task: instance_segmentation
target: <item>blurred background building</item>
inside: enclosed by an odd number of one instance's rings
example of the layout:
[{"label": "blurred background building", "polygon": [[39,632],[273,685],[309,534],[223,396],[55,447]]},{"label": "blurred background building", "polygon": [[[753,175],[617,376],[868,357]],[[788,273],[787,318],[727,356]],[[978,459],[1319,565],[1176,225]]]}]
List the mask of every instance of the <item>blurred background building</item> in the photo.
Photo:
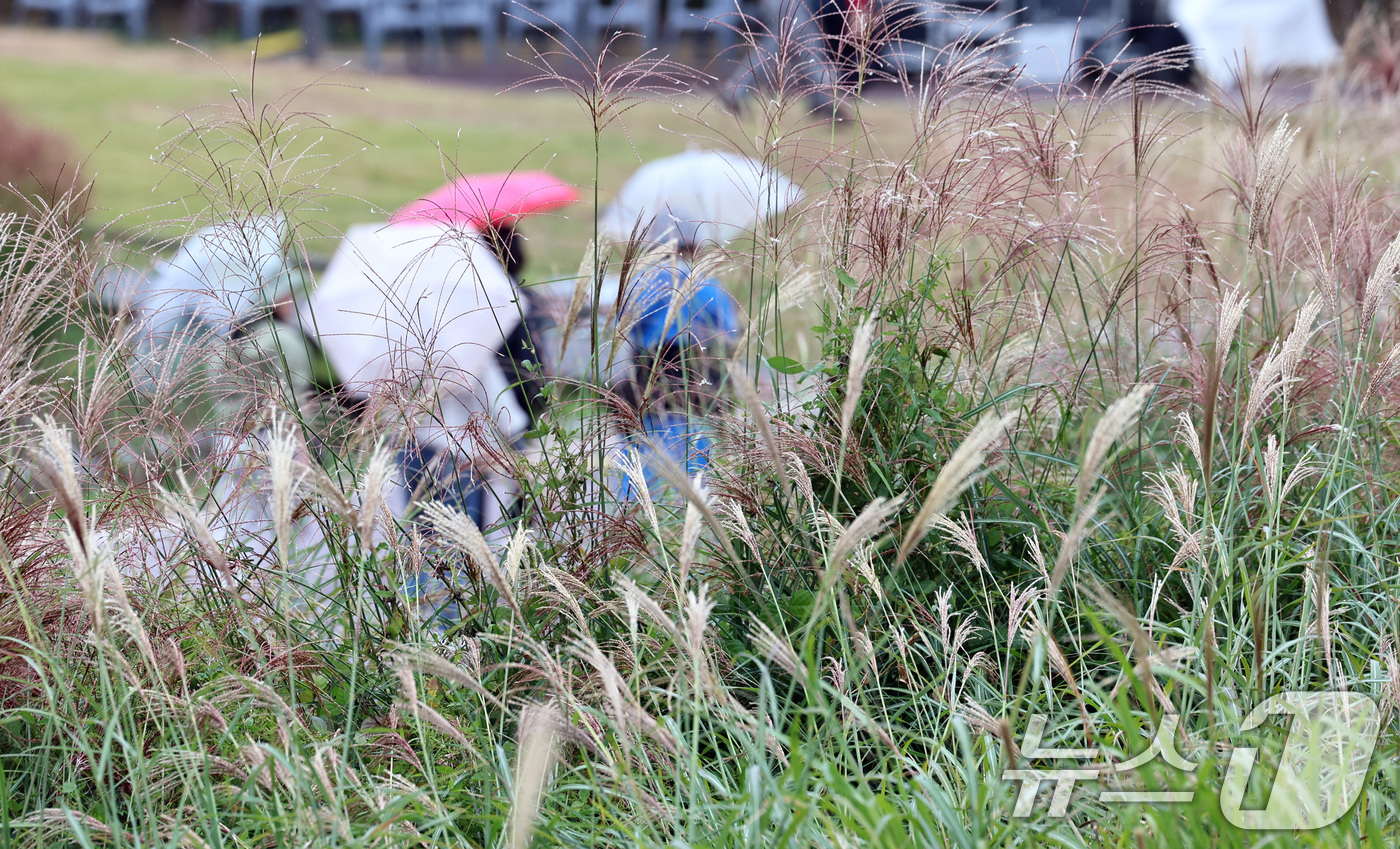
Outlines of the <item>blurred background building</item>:
[{"label": "blurred background building", "polygon": [[[357,53],[370,68],[383,67],[387,49],[397,58],[394,66],[433,73],[444,73],[443,54],[463,58],[453,66],[457,74],[498,72],[515,43],[535,32],[564,33],[584,46],[597,45],[608,31],[631,31],[667,51],[685,45],[689,57],[740,57],[741,32],[770,25],[784,14],[783,4],[803,0],[0,0],[0,19],[35,26],[98,26],[118,29],[134,40],[158,37],[248,39],[263,34],[266,52]],[[1024,78],[1052,84],[1098,71],[1121,72],[1148,56],[1190,45],[1203,76],[1221,83],[1247,50],[1254,72],[1321,65],[1334,59],[1360,19],[1389,24],[1397,0],[966,0],[957,4],[901,0],[819,0],[826,15],[873,4],[887,18],[893,37],[879,58],[891,67],[924,72],[938,65],[941,49],[956,42],[1016,41],[1003,51],[1023,68]],[[1179,82],[1191,79],[1191,70],[1158,71]],[[1377,38],[1373,25],[1361,40]]]}]

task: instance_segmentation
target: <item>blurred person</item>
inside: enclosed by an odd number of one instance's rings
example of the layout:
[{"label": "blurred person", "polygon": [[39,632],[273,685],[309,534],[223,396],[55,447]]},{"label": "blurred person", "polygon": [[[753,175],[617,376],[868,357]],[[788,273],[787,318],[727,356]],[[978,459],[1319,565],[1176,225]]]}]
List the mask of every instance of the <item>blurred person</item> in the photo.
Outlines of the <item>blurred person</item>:
[{"label": "blurred person", "polygon": [[[361,412],[397,406],[405,422],[396,444],[397,475],[387,499],[394,516],[413,517],[420,503],[434,500],[466,516],[489,540],[504,537],[519,502],[516,456],[543,413],[543,373],[536,340],[544,318],[524,284],[525,240],[518,227],[521,217],[578,201],[577,191],[543,171],[464,176],[398,210],[387,224],[350,227],[305,308],[350,408]],[[444,626],[460,618],[456,590],[442,574],[424,572],[411,577],[404,588],[423,616]]]},{"label": "blurred person", "polygon": [[869,11],[872,0],[762,0],[761,11],[767,25],[748,56],[738,62],[739,68],[722,86],[721,97],[730,111],[739,112],[746,98],[758,96],[762,91],[781,91],[787,81],[779,78],[786,61],[793,63],[790,70],[803,85],[800,89],[810,110],[821,117],[840,122],[848,117],[837,96],[848,75],[845,70],[843,38],[848,16],[852,11]]},{"label": "blurred person", "polygon": [[[639,452],[648,489],[655,490],[666,479],[660,466],[668,462],[692,479],[709,465],[711,446],[708,419],[719,410],[725,366],[742,335],[742,317],[737,303],[707,265],[704,258],[741,235],[758,231],[767,219],[782,213],[801,196],[793,181],[748,157],[728,153],[695,150],[647,163],[628,179],[600,220],[602,231],[618,242],[630,242],[643,263],[618,306],[618,331],[630,364],[613,383],[614,392],[633,410],[640,429],[624,435],[631,449]],[[624,480],[620,491],[623,498],[635,498],[638,481]]]},{"label": "blurred person", "polygon": [[[515,444],[530,427],[530,416],[515,399],[507,372],[499,366],[499,349],[521,319],[515,286],[479,231],[434,220],[351,226],[307,302],[299,308],[309,333],[315,333],[335,372],[341,399],[357,418],[387,424],[395,471],[385,488],[385,505],[395,518],[422,522],[425,502],[437,502],[462,515],[489,538],[502,534],[519,486],[511,463]],[[446,572],[426,569],[408,577],[402,589],[420,617],[444,626],[458,618],[456,581]],[[436,547],[431,522],[422,525],[430,551]]]},{"label": "blurred person", "polygon": [[[290,410],[297,419],[309,415],[310,404],[329,381],[329,371],[312,342],[277,316],[278,304],[286,301],[303,281],[299,268],[288,263],[289,227],[281,215],[252,215],[216,223],[190,234],[170,259],[158,261],[147,273],[119,272],[99,293],[106,307],[133,320],[129,366],[133,390],[194,425],[195,443],[208,458],[213,477],[203,506],[209,513],[209,530],[216,540],[232,539],[271,552],[277,537],[266,454],[287,428],[266,416],[267,408]],[[298,574],[292,589],[294,605],[308,605],[335,571],[319,526],[299,519],[287,551]],[[181,534],[173,529],[153,543],[162,550],[172,547]],[[298,438],[294,449],[302,463],[312,462],[307,446]],[[179,577],[160,574],[161,581]]]},{"label": "blurred person", "polygon": [[1324,0],[1168,0],[1168,11],[1193,48],[1196,67],[1210,82],[1228,89],[1246,72],[1263,78],[1280,71],[1318,68],[1332,64],[1341,58],[1341,50],[1332,32]]},{"label": "blurred person", "polygon": [[[582,199],[574,188],[544,171],[465,175],[398,209],[375,239],[406,237],[405,246],[416,241],[419,257],[407,257],[400,246],[388,251],[409,264],[399,273],[418,274],[414,264],[432,263],[443,278],[422,291],[457,305],[420,329],[450,352],[472,347],[484,354],[470,370],[472,387],[458,386],[441,396],[443,425],[461,432],[489,423],[501,445],[475,439],[475,446],[452,447],[435,428],[419,429],[401,451],[405,501],[429,496],[460,509],[484,530],[506,517],[518,486],[498,469],[489,468],[503,451],[522,448],[524,434],[536,428],[544,411],[542,359],[538,347],[547,317],[522,277],[526,264],[526,240],[518,227],[523,217],[573,204]],[[475,304],[446,289],[468,284],[493,294]],[[388,293],[372,293],[371,281],[361,280],[360,298]],[[452,269],[461,262],[470,267],[471,276]],[[426,230],[427,238],[412,237],[412,229]],[[451,315],[453,308],[466,309],[465,314]],[[490,320],[472,322],[472,313]]]},{"label": "blurred person", "polygon": [[[665,456],[692,479],[709,465],[711,445],[706,419],[717,412],[725,379],[724,367],[742,333],[738,305],[718,278],[696,266],[697,245],[679,241],[638,275],[622,311],[625,337],[632,366],[612,388],[636,412],[642,429],[629,440],[642,456],[648,489],[655,492],[665,482],[657,467],[658,456]],[[631,481],[623,489],[626,498],[635,497]]]},{"label": "blurred person", "polygon": [[545,411],[543,360],[541,346],[553,323],[533,289],[525,285],[523,273],[527,263],[527,239],[518,231],[518,218],[498,216],[493,220],[486,221],[482,231],[483,238],[514,284],[521,298],[522,318],[497,349],[498,366],[507,374],[517,403],[528,414],[533,426],[539,423]]},{"label": "blurred person", "polygon": [[[398,471],[385,496],[395,518],[411,517],[418,502],[436,499],[461,512],[487,533],[502,521],[518,488],[505,459],[540,416],[540,372],[529,331],[529,306],[518,285],[526,256],[515,213],[495,212],[475,224],[425,216],[350,228],[313,293],[297,295],[294,282],[300,275],[286,265],[288,226],[280,216],[257,216],[212,226],[190,236],[171,260],[158,263],[149,275],[128,278],[114,298],[137,317],[131,369],[137,390],[200,407],[199,388],[205,388],[215,435],[208,450],[224,460],[212,486],[218,537],[262,541],[270,551],[277,540],[265,458],[271,449],[291,444],[302,466],[318,462],[323,432],[337,425],[332,415],[297,430],[275,416],[244,433],[237,424],[251,399],[263,410],[268,402],[305,423],[316,400],[329,394],[337,403],[326,406],[360,417],[377,405],[376,396],[408,391],[407,420],[394,437]],[[318,591],[336,575],[324,538],[312,522],[300,522],[292,549],[299,567],[297,582]],[[411,581],[407,591],[434,612],[444,603],[445,585],[426,574]]]}]

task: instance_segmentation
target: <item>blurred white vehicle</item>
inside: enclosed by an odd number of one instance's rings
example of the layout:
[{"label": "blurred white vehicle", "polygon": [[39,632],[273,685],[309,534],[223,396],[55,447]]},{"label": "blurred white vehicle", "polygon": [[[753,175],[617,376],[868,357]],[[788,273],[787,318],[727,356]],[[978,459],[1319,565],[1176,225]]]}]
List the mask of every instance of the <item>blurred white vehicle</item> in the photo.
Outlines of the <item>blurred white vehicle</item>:
[{"label": "blurred white vehicle", "polygon": [[1170,0],[1171,16],[1181,27],[1194,50],[1197,68],[1215,84],[1230,85],[1236,70],[1244,71],[1246,56],[1251,74],[1267,76],[1277,70],[1321,67],[1334,63],[1340,56],[1340,49],[1332,33],[1323,0]]}]

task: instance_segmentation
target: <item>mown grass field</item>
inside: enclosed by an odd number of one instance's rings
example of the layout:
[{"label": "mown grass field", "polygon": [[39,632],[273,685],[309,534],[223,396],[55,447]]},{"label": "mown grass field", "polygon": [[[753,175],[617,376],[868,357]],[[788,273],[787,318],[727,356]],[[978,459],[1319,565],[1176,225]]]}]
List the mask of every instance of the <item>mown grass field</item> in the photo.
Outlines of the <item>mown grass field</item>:
[{"label": "mown grass field", "polygon": [[[310,250],[330,254],[336,235],[350,224],[377,220],[457,174],[543,168],[584,188],[591,201],[595,176],[602,205],[642,162],[692,147],[724,146],[753,135],[756,121],[736,122],[709,104],[703,86],[695,98],[671,92],[663,101],[637,103],[606,133],[595,163],[593,131],[577,100],[546,81],[501,91],[489,87],[365,73],[354,56],[310,67],[298,55],[265,59],[253,70],[247,45],[189,47],[165,44],[133,45],[111,36],[0,26],[0,103],[34,126],[54,130],[69,141],[69,154],[96,185],[89,225],[147,238],[180,234],[208,201],[193,181],[173,170],[159,155],[204,106],[225,105],[233,88],[246,92],[252,79],[257,98],[306,115],[294,123],[301,135],[285,145],[310,152],[306,170],[335,167],[318,179],[319,190],[298,216]],[[531,221],[535,279],[553,279],[573,273],[593,232],[592,203]],[[909,133],[899,92],[886,92],[864,111],[871,144],[903,146]],[[522,63],[511,61],[522,81],[537,73]],[[802,134],[820,139],[832,130],[809,126]],[[559,68],[578,76],[576,63],[554,59]],[[523,44],[509,48],[521,56]]]},{"label": "mown grass field", "polygon": [[[309,67],[296,56],[265,60],[256,71],[255,97],[268,101],[323,80],[288,104],[288,109],[326,117],[333,130],[324,130],[311,120],[301,120],[303,145],[314,143],[315,166],[339,165],[323,178],[319,202],[302,211],[302,222],[330,234],[353,223],[376,220],[456,174],[544,167],[579,185],[593,184],[593,140],[577,105],[563,92],[535,92],[536,86],[502,95],[488,89],[367,74],[351,68]],[[221,46],[209,58],[190,48],[161,44],[136,47],[107,36],[0,27],[0,100],[29,122],[62,133],[96,185],[92,223],[144,235],[151,228],[174,229],[204,202],[194,184],[155,159],[161,146],[179,133],[184,111],[226,102],[230,88],[249,89],[251,55],[238,47]],[[644,105],[628,116],[626,136],[620,131],[601,152],[598,167],[604,192],[616,187],[641,161],[684,149],[689,122],[670,106]],[[544,267],[573,272],[591,235],[591,212],[575,209],[569,221],[540,220],[534,228]],[[329,253],[334,244],[312,242],[312,247]]]}]

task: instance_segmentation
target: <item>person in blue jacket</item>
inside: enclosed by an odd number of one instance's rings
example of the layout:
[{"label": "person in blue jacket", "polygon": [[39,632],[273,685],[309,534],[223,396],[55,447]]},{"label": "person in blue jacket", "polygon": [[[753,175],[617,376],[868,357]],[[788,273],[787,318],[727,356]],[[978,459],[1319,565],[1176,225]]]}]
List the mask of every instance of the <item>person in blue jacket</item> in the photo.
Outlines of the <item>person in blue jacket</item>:
[{"label": "person in blue jacket", "polygon": [[[621,312],[623,329],[633,365],[615,389],[636,412],[641,429],[628,435],[628,442],[641,453],[648,489],[654,491],[665,485],[665,476],[659,472],[658,455],[665,456],[691,479],[708,466],[711,442],[707,420],[717,409],[724,380],[724,365],[741,333],[738,307],[723,285],[713,277],[694,279],[693,252],[682,247],[674,256],[639,275]],[[635,498],[634,483],[628,480],[623,487],[624,497]]]},{"label": "person in blue jacket", "polygon": [[[648,488],[661,486],[668,475],[659,474],[668,465],[691,478],[709,466],[712,426],[721,405],[727,363],[743,339],[740,308],[718,279],[708,271],[704,257],[739,238],[766,238],[763,222],[782,214],[802,197],[801,187],[769,164],[735,152],[696,149],[643,164],[623,185],[599,218],[600,232],[624,251],[623,269],[642,268],[637,273],[627,270],[616,311],[623,356],[612,362],[631,363],[610,383],[625,404],[626,440],[640,452]],[[631,496],[636,482],[623,481],[623,495]]]}]

